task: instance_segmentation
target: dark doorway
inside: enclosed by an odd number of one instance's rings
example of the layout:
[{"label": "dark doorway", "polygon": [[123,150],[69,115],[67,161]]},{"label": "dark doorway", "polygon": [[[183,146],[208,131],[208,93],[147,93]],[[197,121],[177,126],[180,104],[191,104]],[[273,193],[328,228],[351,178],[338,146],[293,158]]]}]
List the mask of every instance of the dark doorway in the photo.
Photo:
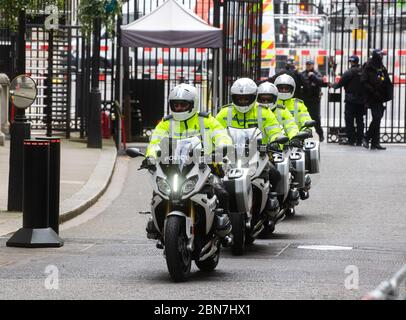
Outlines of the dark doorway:
[{"label": "dark doorway", "polygon": [[[164,115],[165,101],[165,80],[140,80],[130,80],[130,90],[132,114],[136,117],[141,116],[141,119],[132,117],[131,122],[132,126],[131,131],[133,136],[138,134],[137,133],[143,132],[155,128]],[[140,112],[136,111],[140,109]]]}]

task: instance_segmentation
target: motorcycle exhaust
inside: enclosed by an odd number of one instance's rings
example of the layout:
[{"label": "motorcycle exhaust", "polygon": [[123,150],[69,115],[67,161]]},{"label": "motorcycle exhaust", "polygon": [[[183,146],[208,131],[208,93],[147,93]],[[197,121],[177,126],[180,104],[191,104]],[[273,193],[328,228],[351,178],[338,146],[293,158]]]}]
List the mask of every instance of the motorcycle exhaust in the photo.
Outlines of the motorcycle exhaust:
[{"label": "motorcycle exhaust", "polygon": [[262,233],[262,231],[264,228],[263,222],[259,227],[259,229],[253,232],[252,235],[253,238],[256,238],[261,231]]},{"label": "motorcycle exhaust", "polygon": [[[219,239],[217,237],[206,244],[206,245],[201,251],[199,259],[199,261],[203,261],[212,256],[218,249],[218,243]],[[210,247],[210,249],[206,254],[202,255],[203,253],[209,249]]]}]

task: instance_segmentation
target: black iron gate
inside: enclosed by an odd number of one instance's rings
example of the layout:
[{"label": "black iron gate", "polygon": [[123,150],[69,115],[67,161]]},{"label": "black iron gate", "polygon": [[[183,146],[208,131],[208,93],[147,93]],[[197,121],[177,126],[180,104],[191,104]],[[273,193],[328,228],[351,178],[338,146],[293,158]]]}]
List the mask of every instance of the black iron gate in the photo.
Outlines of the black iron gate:
[{"label": "black iron gate", "polygon": [[245,1],[224,1],[223,6],[223,28],[225,49],[224,60],[224,80],[223,78],[224,87],[223,96],[227,97],[226,102],[230,99],[229,93],[229,89],[234,81],[240,77],[248,77],[256,80],[261,78],[261,46],[262,24],[262,0],[247,0]]},{"label": "black iron gate", "polygon": [[[386,111],[381,123],[381,142],[394,143],[405,143],[405,127],[406,117],[405,113],[406,93],[406,2],[402,0],[332,0],[331,4],[329,22],[330,26],[330,81],[335,82],[348,68],[348,58],[352,55],[359,56],[361,65],[366,62],[372,50],[376,48],[383,49],[387,54],[384,58],[384,64],[387,68],[394,85],[394,99],[386,104]],[[345,136],[344,131],[345,124],[344,117],[344,89],[342,92],[330,90],[327,112],[328,142],[340,142],[340,138]],[[371,118],[369,111],[365,118],[367,126]]]},{"label": "black iron gate", "polygon": [[[196,86],[200,93],[200,110],[205,111],[213,111],[217,106],[213,106],[213,75],[215,50],[207,48],[124,48],[124,69],[129,71],[124,73],[124,97],[124,111],[127,121],[127,135],[131,135],[130,128],[135,120],[138,125],[141,121],[143,128],[143,132],[148,134],[161,118],[165,114],[169,111],[165,102],[170,90],[176,85],[182,82],[186,82]],[[260,47],[262,0],[229,1],[217,0],[182,0],[182,4],[191,10],[209,24],[223,29],[224,34],[223,65],[222,93],[223,101],[219,101],[219,105],[228,102],[229,87],[236,78],[245,76],[257,79],[260,75]],[[149,13],[164,2],[163,0],[129,0],[123,4],[123,12],[122,23],[127,24]],[[137,91],[140,90],[148,91],[163,90],[155,93],[157,100],[145,99]],[[140,112],[143,120],[131,119],[131,114],[139,116]],[[132,79],[137,81],[127,81]]]},{"label": "black iron gate", "polygon": [[[45,8],[46,1],[38,0],[36,9],[26,12],[25,37],[25,71],[35,79],[38,85],[39,92],[37,101],[25,112],[34,129],[44,130],[50,135],[54,131],[64,132],[68,138],[73,131],[78,131],[83,138],[87,133],[87,119],[91,76],[92,40],[83,37],[77,15],[79,0],[65,0],[59,11],[59,21],[57,30],[45,30],[44,23],[46,17]],[[131,131],[144,134],[160,120],[161,116],[168,112],[165,101],[171,88],[181,82],[188,82],[196,86],[200,91],[201,110],[211,111],[217,107],[212,105],[213,93],[214,50],[209,48],[130,48],[124,50],[124,74],[120,75],[119,33],[113,38],[107,34],[106,28],[102,25],[100,41],[100,64],[99,87],[102,94],[102,110],[109,114],[118,109],[113,108],[119,100],[119,79],[124,77],[124,113],[126,121],[127,137],[131,138]],[[193,11],[205,21],[224,30],[223,66],[222,93],[223,100],[219,104],[228,102],[228,92],[233,80],[244,75],[256,79],[260,78],[260,57],[262,0],[182,0],[182,4]],[[163,0],[123,0],[122,17],[117,19],[117,32],[121,24],[127,24],[147,14],[165,1]],[[10,76],[16,72],[14,39],[8,30],[0,29],[0,51],[8,54],[0,62],[4,66],[11,66]],[[140,97],[136,90],[164,90],[155,95],[161,99],[155,104],[153,100],[139,101]],[[143,130],[131,130],[132,115],[136,115],[135,124],[143,126]],[[138,81],[142,81],[142,86],[137,88]],[[150,118],[142,120],[142,115]],[[152,108],[157,112],[150,112]]]}]

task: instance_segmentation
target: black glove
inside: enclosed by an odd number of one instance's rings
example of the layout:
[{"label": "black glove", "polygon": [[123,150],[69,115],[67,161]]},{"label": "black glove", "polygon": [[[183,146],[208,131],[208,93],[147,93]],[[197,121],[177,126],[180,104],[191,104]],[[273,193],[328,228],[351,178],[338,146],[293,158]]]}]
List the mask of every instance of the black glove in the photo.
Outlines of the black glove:
[{"label": "black glove", "polygon": [[140,168],[145,169],[149,169],[155,167],[156,163],[156,162],[155,158],[151,157],[146,157],[142,162]]},{"label": "black glove", "polygon": [[269,144],[268,145],[268,150],[272,152],[276,152],[281,151],[281,147],[279,143],[273,142]]},{"label": "black glove", "polygon": [[303,147],[303,144],[301,140],[297,139],[292,139],[290,142],[290,144],[292,147],[301,148]]}]

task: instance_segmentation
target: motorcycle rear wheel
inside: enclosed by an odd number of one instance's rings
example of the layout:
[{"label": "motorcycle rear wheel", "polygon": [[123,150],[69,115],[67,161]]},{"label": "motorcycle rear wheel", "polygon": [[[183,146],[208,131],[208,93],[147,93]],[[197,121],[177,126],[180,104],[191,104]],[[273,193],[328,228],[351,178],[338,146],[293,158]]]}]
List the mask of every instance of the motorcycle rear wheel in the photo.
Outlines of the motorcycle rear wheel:
[{"label": "motorcycle rear wheel", "polygon": [[166,221],[165,236],[165,253],[168,270],[172,279],[176,282],[182,282],[187,280],[190,274],[192,257],[190,252],[188,251],[187,246],[188,241],[185,230],[185,221],[183,217],[177,216],[169,216]]}]

